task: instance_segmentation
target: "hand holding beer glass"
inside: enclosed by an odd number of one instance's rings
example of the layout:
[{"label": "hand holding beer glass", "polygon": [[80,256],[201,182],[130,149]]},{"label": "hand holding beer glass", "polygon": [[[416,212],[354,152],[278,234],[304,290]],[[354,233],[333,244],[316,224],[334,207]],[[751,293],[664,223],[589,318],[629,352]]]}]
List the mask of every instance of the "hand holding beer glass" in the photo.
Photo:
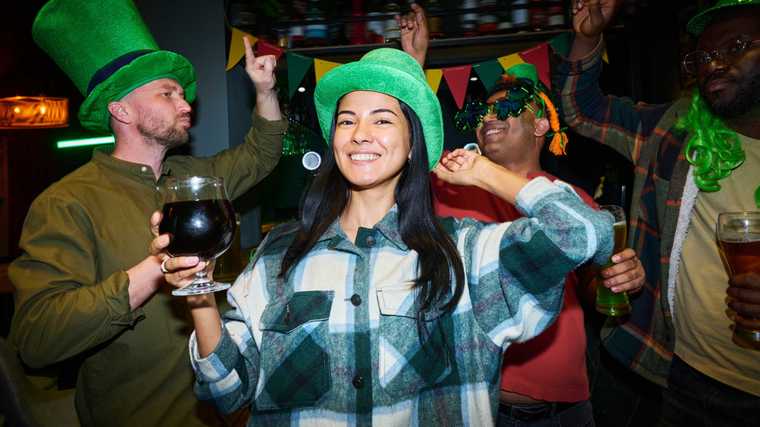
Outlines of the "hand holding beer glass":
[{"label": "hand holding beer glass", "polygon": [[[728,212],[719,214],[716,231],[720,252],[730,278],[743,274],[753,272],[760,275],[760,212]],[[760,319],[745,319],[749,321],[734,324],[733,342],[741,347],[758,350],[760,349]],[[755,323],[759,326],[753,327],[747,324]]]},{"label": "hand holding beer glass", "polygon": [[[625,291],[616,293],[603,285],[604,279],[601,275],[600,271],[615,265],[611,258],[606,265],[601,267],[597,276],[596,299],[595,306],[597,311],[611,317],[617,317],[626,315],[630,313],[631,309],[627,293]],[[614,243],[613,254],[618,253],[625,249],[627,237],[627,225],[625,213],[622,207],[615,205],[602,205],[599,209],[609,211],[614,217]]]},{"label": "hand holding beer glass", "polygon": [[[212,261],[224,253],[231,246],[236,226],[235,212],[227,196],[222,178],[214,177],[193,176],[191,177],[167,178],[164,190],[165,198],[162,212],[163,216],[159,228],[159,234],[169,234],[170,242],[166,250],[172,257],[187,256],[196,256],[202,261]],[[174,296],[185,296],[209,293],[224,290],[230,287],[229,283],[215,282],[208,277],[205,269],[195,273],[195,280],[186,287],[172,290]]]}]

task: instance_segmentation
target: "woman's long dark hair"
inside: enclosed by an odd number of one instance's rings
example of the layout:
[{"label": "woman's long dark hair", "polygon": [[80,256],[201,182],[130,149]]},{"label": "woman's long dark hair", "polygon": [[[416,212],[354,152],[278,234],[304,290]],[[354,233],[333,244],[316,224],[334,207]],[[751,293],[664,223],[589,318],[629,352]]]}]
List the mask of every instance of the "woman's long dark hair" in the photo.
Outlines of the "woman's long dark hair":
[{"label": "woman's long dark hair", "polygon": [[[418,253],[418,267],[419,275],[414,284],[418,290],[417,307],[418,326],[423,328],[426,313],[434,309],[451,312],[462,295],[464,284],[464,269],[455,245],[446,233],[434,214],[426,148],[421,122],[415,112],[403,102],[399,100],[400,107],[409,125],[411,142],[411,159],[403,169],[395,191],[396,202],[398,206],[399,230],[402,239],[407,246]],[[345,209],[349,196],[350,185],[338,168],[332,152],[326,158],[307,193],[302,204],[300,226],[295,238],[287,250],[281,264],[280,277],[286,277],[288,273],[312,248],[316,242]],[[329,139],[334,138],[335,117]],[[455,285],[451,293],[452,273]]]}]

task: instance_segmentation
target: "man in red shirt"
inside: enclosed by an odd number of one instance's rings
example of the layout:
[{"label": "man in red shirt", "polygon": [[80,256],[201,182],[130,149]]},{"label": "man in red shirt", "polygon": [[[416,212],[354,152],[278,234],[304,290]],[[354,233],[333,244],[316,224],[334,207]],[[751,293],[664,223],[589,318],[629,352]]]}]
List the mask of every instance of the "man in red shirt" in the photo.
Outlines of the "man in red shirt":
[{"label": "man in red shirt", "polygon": [[[575,273],[567,276],[563,307],[555,324],[533,340],[510,346],[505,355],[501,378],[500,426],[533,426],[542,425],[583,426],[594,425],[585,359],[586,345],[583,312],[578,295],[583,292]],[[567,138],[560,130],[556,112],[538,83],[535,67],[529,64],[522,64],[510,68],[485,103],[469,103],[457,116],[458,127],[474,129],[481,153],[497,164],[529,178],[541,175],[557,179],[540,169],[539,157],[548,134],[552,136],[549,150],[558,155],[563,154]],[[484,221],[503,222],[523,216],[515,207],[477,188],[450,185],[432,177],[436,212],[439,216],[469,217]],[[631,248],[613,255],[614,266],[603,271],[604,285],[616,292],[639,290],[644,283],[643,267]],[[403,49],[423,63],[427,47],[427,34],[423,10],[413,6],[413,15],[400,19]],[[592,198],[580,189],[574,189],[590,206],[597,206]]]}]

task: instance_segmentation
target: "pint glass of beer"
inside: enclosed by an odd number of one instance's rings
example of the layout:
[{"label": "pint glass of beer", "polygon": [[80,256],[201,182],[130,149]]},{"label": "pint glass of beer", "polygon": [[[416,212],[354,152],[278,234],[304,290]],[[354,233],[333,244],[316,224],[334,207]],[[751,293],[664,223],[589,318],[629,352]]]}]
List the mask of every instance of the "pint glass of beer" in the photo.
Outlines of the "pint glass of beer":
[{"label": "pint glass of beer", "polygon": [[[597,278],[596,297],[595,307],[597,311],[611,317],[617,317],[626,315],[630,313],[631,309],[627,293],[625,292],[615,293],[603,285],[604,278],[601,275],[601,271],[614,265],[611,259],[601,269]],[[615,217],[614,227],[614,244],[613,255],[623,250],[626,246],[627,234],[627,226],[625,213],[622,207],[615,205],[602,205],[599,209],[608,211]]]},{"label": "pint glass of beer", "polygon": [[[760,212],[728,212],[719,214],[716,232],[721,255],[730,277],[740,274],[748,273],[753,271],[760,274]],[[760,350],[760,328],[749,328],[735,323],[732,341],[738,345],[745,348]]]}]

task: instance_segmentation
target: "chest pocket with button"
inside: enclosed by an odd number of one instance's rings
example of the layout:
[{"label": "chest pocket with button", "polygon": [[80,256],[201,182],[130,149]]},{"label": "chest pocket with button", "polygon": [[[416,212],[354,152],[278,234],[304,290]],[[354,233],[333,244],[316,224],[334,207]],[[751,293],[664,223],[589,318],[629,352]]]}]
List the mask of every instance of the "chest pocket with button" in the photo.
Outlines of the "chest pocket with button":
[{"label": "chest pocket with button", "polygon": [[454,339],[454,333],[451,315],[433,311],[427,313],[422,332],[417,324],[415,299],[417,294],[408,283],[401,286],[383,287],[377,290],[377,297],[380,314],[379,331],[379,352],[378,379],[382,388],[394,402],[418,393],[423,389],[445,384],[452,378],[454,358],[452,354]]},{"label": "chest pocket with button", "polygon": [[260,346],[260,367],[262,375],[255,402],[256,410],[268,410],[312,406],[327,393],[330,387],[329,360],[325,345],[327,333],[327,324],[334,294],[332,291],[306,291],[293,293],[289,298],[273,301],[265,307],[261,319],[262,340]]}]

